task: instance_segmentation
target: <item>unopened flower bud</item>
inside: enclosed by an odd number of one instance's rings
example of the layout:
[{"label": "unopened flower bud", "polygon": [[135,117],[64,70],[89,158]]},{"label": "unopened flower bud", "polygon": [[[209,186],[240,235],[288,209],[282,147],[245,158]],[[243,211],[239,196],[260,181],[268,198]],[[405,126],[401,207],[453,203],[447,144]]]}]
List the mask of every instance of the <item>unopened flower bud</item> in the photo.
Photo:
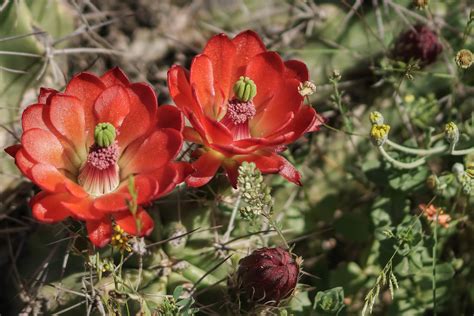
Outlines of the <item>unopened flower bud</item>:
[{"label": "unopened flower bud", "polygon": [[379,124],[374,124],[371,129],[370,134],[371,139],[374,144],[378,147],[383,145],[388,138],[388,134],[390,129],[389,125],[385,124],[377,125]]},{"label": "unopened flower bud", "polygon": [[336,69],[334,69],[331,75],[330,79],[336,81],[342,80],[341,79],[342,77],[340,71]]},{"label": "unopened flower bud", "polygon": [[451,122],[447,124],[446,123],[444,132],[445,134],[445,138],[449,144],[456,144],[459,140],[459,130],[457,126],[454,122]]},{"label": "unopened flower bud", "polygon": [[315,84],[313,82],[309,81],[307,81],[303,82],[305,83],[301,82],[298,88],[298,91],[300,95],[304,97],[307,96],[311,95],[315,93],[317,88]]},{"label": "unopened flower bud", "polygon": [[466,163],[466,174],[472,179],[474,179],[474,162],[470,161]]},{"label": "unopened flower bud", "polygon": [[452,173],[453,171],[454,175],[459,176],[463,175],[465,171],[464,168],[463,164],[459,163],[455,163],[452,167]]},{"label": "unopened flower bud", "polygon": [[429,0],[414,0],[413,3],[414,4],[416,8],[421,9],[423,9],[428,6],[429,2]]},{"label": "unopened flower bud", "polygon": [[114,143],[116,136],[116,132],[115,128],[112,124],[108,123],[100,123],[96,125],[94,132],[94,139],[96,144],[100,147],[108,147]]},{"label": "unopened flower bud", "polygon": [[384,124],[384,118],[382,114],[380,112],[376,111],[372,111],[369,116],[370,122],[374,125],[380,125]]},{"label": "unopened flower bud", "polygon": [[438,56],[442,51],[442,46],[439,41],[436,33],[427,26],[419,24],[401,34],[397,39],[392,53],[393,57],[406,63],[408,63],[412,60],[418,60],[420,66],[426,66],[435,62]]},{"label": "unopened flower bud", "polygon": [[470,50],[466,49],[462,49],[456,54],[455,61],[459,68],[465,69],[469,68],[474,62],[474,55]]},{"label": "unopened flower bud", "polygon": [[297,284],[299,271],[299,265],[289,252],[281,248],[261,248],[256,250],[246,257],[240,260],[239,264],[238,275],[239,286],[241,298],[251,303],[268,304],[277,305],[281,300],[290,296],[293,292]]},{"label": "unopened flower bud", "polygon": [[415,96],[413,94],[409,94],[404,97],[404,102],[408,104],[411,104],[414,100],[415,102]]},{"label": "unopened flower bud", "polygon": [[255,83],[251,79],[247,77],[241,76],[238,81],[234,84],[233,89],[236,98],[242,102],[246,102],[250,101],[254,98],[257,93],[257,88]]},{"label": "unopened flower bud", "polygon": [[426,184],[429,189],[434,190],[438,187],[440,181],[436,175],[433,174],[429,176],[426,181]]}]

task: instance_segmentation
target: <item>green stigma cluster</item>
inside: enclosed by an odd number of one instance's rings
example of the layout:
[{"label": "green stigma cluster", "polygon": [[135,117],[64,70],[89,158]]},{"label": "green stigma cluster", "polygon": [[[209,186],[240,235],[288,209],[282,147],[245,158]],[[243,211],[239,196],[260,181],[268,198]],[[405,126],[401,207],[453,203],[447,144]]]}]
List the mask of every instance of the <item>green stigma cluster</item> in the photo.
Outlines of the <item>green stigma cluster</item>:
[{"label": "green stigma cluster", "polygon": [[241,101],[244,102],[248,102],[250,101],[256,96],[257,92],[257,88],[255,83],[251,79],[247,77],[241,76],[238,81],[234,84],[233,89],[236,98]]},{"label": "green stigma cluster", "polygon": [[116,132],[115,128],[112,124],[108,123],[100,123],[96,125],[94,132],[94,139],[96,144],[100,147],[108,147],[114,143],[116,136]]},{"label": "green stigma cluster", "polygon": [[261,173],[254,163],[243,162],[239,169],[238,184],[238,188],[242,196],[243,201],[245,202],[245,206],[240,208],[241,217],[249,220],[254,219],[259,215],[266,215],[270,214],[273,206],[272,198],[270,194],[271,188],[264,183],[262,174]]}]

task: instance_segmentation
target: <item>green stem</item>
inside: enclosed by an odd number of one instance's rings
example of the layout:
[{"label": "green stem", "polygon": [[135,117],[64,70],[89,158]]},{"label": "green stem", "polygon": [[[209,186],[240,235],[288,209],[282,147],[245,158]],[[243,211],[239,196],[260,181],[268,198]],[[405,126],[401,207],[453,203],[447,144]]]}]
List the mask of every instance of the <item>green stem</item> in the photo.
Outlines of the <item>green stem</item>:
[{"label": "green stem", "polygon": [[289,246],[282,232],[278,226],[277,227],[277,223],[272,219],[273,218],[267,217],[268,220],[270,225],[273,227],[283,242],[284,245],[286,249],[289,249]]},{"label": "green stem", "polygon": [[435,227],[434,228],[434,243],[432,253],[433,260],[432,263],[432,282],[433,302],[433,315],[435,316],[437,315],[436,288],[436,258],[437,254],[438,232],[438,224],[439,208],[436,208],[436,217],[434,223]]},{"label": "green stem", "polygon": [[451,152],[451,156],[452,155],[456,156],[467,155],[471,153],[474,153],[474,147],[470,147],[472,148],[468,148],[461,150],[454,150]]},{"label": "green stem", "polygon": [[237,199],[237,200],[232,211],[231,217],[229,222],[228,227],[223,237],[223,241],[224,243],[228,241],[231,233],[234,228],[234,224],[237,212],[239,208],[241,200],[242,195],[243,194],[239,193]]},{"label": "green stem", "polygon": [[426,159],[424,157],[412,162],[408,163],[401,162],[397,160],[392,157],[386,152],[382,146],[378,146],[380,147],[377,147],[379,151],[385,159],[392,163],[395,166],[401,169],[413,169],[418,167],[426,163]]},{"label": "green stem", "polygon": [[428,149],[421,149],[408,147],[398,144],[394,142],[387,138],[386,143],[386,144],[400,151],[407,153],[418,155],[430,155],[443,152],[448,148],[444,145],[441,146]]},{"label": "green stem", "polygon": [[344,130],[341,130],[331,126],[324,123],[322,125],[327,128],[335,132],[338,132],[346,134],[346,135],[355,136],[363,137],[368,138],[367,135],[360,134],[356,133],[349,132]]},{"label": "green stem", "polygon": [[452,145],[449,146],[443,145],[428,149],[421,149],[409,147],[404,146],[394,142],[387,138],[386,144],[395,149],[406,153],[424,156],[427,155],[431,155],[441,153],[448,150],[449,154],[457,156],[466,155],[474,152],[474,147],[464,149],[460,150],[454,150]]}]

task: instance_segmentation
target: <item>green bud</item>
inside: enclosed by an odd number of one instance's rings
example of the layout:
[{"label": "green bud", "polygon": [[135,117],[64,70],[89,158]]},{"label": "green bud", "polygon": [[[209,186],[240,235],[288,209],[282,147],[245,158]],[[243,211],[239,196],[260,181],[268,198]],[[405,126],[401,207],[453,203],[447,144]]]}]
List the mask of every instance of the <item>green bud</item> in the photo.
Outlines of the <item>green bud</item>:
[{"label": "green bud", "polygon": [[238,81],[234,84],[233,89],[236,98],[241,101],[246,102],[250,101],[254,98],[257,93],[257,88],[255,84],[251,79],[247,77],[241,76]]},{"label": "green bud", "polygon": [[108,147],[114,143],[116,136],[116,132],[115,128],[112,124],[108,123],[100,123],[96,125],[94,132],[94,139],[96,144],[101,147]]},{"label": "green bud", "polygon": [[456,176],[460,176],[464,174],[465,170],[464,171],[464,166],[460,163],[455,163],[452,167],[452,171]]},{"label": "green bud", "polygon": [[337,82],[341,80],[342,76],[339,70],[338,69],[334,69],[332,72],[331,77],[330,75],[330,80]]}]

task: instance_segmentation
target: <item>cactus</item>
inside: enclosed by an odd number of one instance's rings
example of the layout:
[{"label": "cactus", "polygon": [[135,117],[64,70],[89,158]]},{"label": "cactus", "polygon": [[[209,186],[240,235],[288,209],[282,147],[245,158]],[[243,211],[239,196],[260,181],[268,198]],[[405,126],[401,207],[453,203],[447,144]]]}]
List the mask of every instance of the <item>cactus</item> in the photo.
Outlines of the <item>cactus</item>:
[{"label": "cactus", "polygon": [[[72,14],[62,1],[56,0],[52,1],[44,0],[20,0],[16,1],[9,1],[0,13],[0,124],[14,132],[18,127],[18,119],[21,115],[21,107],[23,96],[28,88],[39,85],[46,72],[47,60],[46,55],[51,52],[53,41],[73,31],[74,21]],[[0,173],[13,174],[16,170],[9,159],[0,159]],[[12,137],[6,130],[0,129],[0,144],[2,148],[12,142]],[[12,186],[17,182],[15,177],[10,177],[0,182],[0,191]],[[61,61],[55,57],[55,62]],[[3,158],[4,152],[0,157]]]}]

